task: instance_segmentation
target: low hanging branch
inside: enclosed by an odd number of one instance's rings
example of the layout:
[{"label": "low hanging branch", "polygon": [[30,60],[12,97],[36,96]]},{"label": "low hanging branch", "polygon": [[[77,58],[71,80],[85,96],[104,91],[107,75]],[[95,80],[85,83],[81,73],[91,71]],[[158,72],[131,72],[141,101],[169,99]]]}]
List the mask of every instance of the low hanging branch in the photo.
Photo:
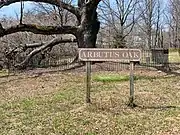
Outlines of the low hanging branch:
[{"label": "low hanging branch", "polygon": [[26,45],[26,47],[30,48],[39,47],[35,49],[26,56],[25,60],[20,63],[14,66],[17,67],[18,69],[22,69],[26,68],[27,64],[28,64],[30,59],[35,55],[44,50],[50,47],[52,47],[58,44],[63,43],[76,42],[76,41],[75,39],[71,40],[73,39],[67,39],[55,38],[51,40],[51,41],[43,43],[39,43],[38,45],[38,43]]},{"label": "low hanging branch", "polygon": [[[40,43],[26,44],[25,43],[24,48],[28,49],[29,48],[36,48],[48,43],[49,42],[42,42]],[[75,43],[78,41],[75,39],[61,39],[61,41],[59,37],[58,41],[59,40],[58,44],[61,43]]]},{"label": "low hanging branch", "polygon": [[[35,48],[40,47],[48,43],[49,42],[41,42],[39,43],[26,44],[22,45],[24,44],[21,44],[21,47],[17,47],[13,49],[8,52],[7,51],[7,55],[10,55],[12,53],[17,53],[21,51],[25,52],[27,49],[31,48],[31,49]],[[61,39],[60,41],[60,38],[58,44],[63,43],[75,43],[78,41],[75,39]]]},{"label": "low hanging branch", "polygon": [[21,24],[13,26],[3,29],[5,28],[1,27],[0,28],[0,37],[2,37],[6,35],[18,32],[31,32],[35,34],[49,35],[56,34],[71,34],[76,35],[77,31],[77,27],[75,26],[44,26],[33,24]]}]

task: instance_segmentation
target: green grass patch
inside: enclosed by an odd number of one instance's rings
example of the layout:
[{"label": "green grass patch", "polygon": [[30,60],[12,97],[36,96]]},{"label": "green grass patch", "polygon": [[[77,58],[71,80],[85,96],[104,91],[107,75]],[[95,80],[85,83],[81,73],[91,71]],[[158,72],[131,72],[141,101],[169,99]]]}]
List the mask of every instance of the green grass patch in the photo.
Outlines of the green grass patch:
[{"label": "green grass patch", "polygon": [[[112,75],[99,75],[93,76],[93,80],[99,82],[118,82],[129,81],[130,77],[129,75],[119,75],[116,74]],[[145,76],[134,76],[134,80],[143,79],[143,78],[146,79],[151,79],[149,77]]]},{"label": "green grass patch", "polygon": [[169,55],[169,62],[174,63],[180,63],[180,56],[178,50],[177,51],[173,51],[171,52],[170,50]]},{"label": "green grass patch", "polygon": [[169,52],[171,53],[172,52],[176,52],[180,51],[180,48],[169,48]]},{"label": "green grass patch", "polygon": [[115,82],[128,81],[129,80],[129,76],[125,75],[97,75],[93,77],[93,80],[99,82]]},{"label": "green grass patch", "polygon": [[25,99],[21,101],[21,105],[20,106],[24,109],[28,109],[26,110],[31,109],[34,107],[35,107],[36,103],[37,104],[35,99],[31,99],[27,98],[29,99]]},{"label": "green grass patch", "polygon": [[8,70],[4,69],[2,70],[0,70],[0,77],[5,76],[9,75],[8,74]]}]

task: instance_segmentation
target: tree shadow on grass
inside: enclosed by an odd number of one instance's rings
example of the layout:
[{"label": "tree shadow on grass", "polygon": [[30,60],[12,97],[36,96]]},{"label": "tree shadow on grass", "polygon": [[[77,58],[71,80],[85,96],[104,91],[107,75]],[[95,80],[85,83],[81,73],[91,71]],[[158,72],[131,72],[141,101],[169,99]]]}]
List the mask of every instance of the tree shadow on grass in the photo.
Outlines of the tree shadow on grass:
[{"label": "tree shadow on grass", "polygon": [[161,79],[170,79],[175,77],[173,76],[171,74],[169,75],[163,76],[165,75],[161,76],[135,76],[134,79],[135,81],[140,80],[147,80],[152,81],[158,79],[156,80]]},{"label": "tree shadow on grass", "polygon": [[[167,75],[172,75],[179,76],[180,74],[180,68],[179,64],[171,64],[166,67],[155,67],[156,69],[161,71],[165,73],[167,73]],[[179,72],[178,73],[178,71],[179,71]]]},{"label": "tree shadow on grass", "polygon": [[135,107],[142,109],[147,109],[160,110],[174,109],[179,109],[180,111],[180,106],[176,106],[166,105],[162,106],[164,105],[156,106],[144,106],[138,105]]},{"label": "tree shadow on grass", "polygon": [[151,106],[152,105],[148,106],[138,105],[136,103],[136,107],[132,107],[128,106],[129,105],[125,103],[117,104],[116,104],[112,106],[105,105],[103,104],[104,103],[100,104],[96,102],[93,103],[89,105],[91,106],[88,107],[88,111],[93,112],[102,112],[102,113],[104,112],[109,113],[113,115],[130,114],[135,113],[146,112],[147,110],[147,114],[150,110],[150,112],[157,111],[161,111],[176,110],[180,111],[180,106],[163,105]]}]

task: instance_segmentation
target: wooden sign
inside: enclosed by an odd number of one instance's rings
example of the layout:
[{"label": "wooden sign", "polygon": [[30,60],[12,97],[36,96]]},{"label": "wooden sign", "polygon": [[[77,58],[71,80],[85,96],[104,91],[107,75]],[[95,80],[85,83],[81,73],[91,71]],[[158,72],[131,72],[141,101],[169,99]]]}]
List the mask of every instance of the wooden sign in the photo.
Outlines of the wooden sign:
[{"label": "wooden sign", "polygon": [[129,106],[134,107],[135,107],[134,100],[134,62],[136,61],[140,61],[141,55],[141,51],[138,49],[113,49],[95,48],[83,48],[79,50],[79,59],[83,61],[86,61],[86,101],[87,103],[91,103],[90,97],[91,79],[91,61],[115,61],[119,62],[122,61],[126,61],[130,62],[130,91]]},{"label": "wooden sign", "polygon": [[79,50],[79,59],[83,61],[130,61],[128,62],[133,61],[140,61],[141,55],[141,51],[138,49],[112,49],[96,48],[83,48]]}]

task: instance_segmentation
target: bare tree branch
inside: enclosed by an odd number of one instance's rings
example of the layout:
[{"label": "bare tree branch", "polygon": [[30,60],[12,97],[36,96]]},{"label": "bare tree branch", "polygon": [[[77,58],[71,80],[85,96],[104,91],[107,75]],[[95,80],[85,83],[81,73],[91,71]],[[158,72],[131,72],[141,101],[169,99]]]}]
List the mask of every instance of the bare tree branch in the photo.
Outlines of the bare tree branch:
[{"label": "bare tree branch", "polygon": [[[103,2],[103,6],[105,7],[100,6],[100,9],[102,13],[100,17],[101,17],[102,21],[106,22],[108,26],[112,28],[115,31],[113,39],[117,42],[119,43],[114,43],[118,45],[114,47],[124,47],[126,46],[125,43],[126,42],[125,39],[131,32],[136,22],[137,19],[138,21],[138,17],[136,14],[136,9],[138,1],[139,0],[115,0],[114,4],[109,0],[104,0]],[[109,14],[106,13],[108,12]]]},{"label": "bare tree branch", "polygon": [[31,32],[35,34],[49,35],[56,34],[71,34],[76,35],[77,29],[77,27],[73,26],[41,26],[34,24],[20,24],[6,28],[4,28],[0,27],[0,37],[2,37],[6,35],[18,32]]},{"label": "bare tree branch", "polygon": [[52,41],[47,42],[41,46],[35,49],[27,55],[28,56],[24,59],[25,60],[15,66],[16,67],[20,68],[21,69],[25,68],[31,58],[38,53],[46,49],[47,48],[51,47],[60,43],[74,42],[74,40],[65,39],[63,40],[60,38],[55,38],[51,40]]},{"label": "bare tree branch", "polygon": [[[43,42],[39,43],[27,44],[23,45],[25,49],[26,48],[36,48],[44,45],[48,43],[49,42]],[[61,39],[61,41],[59,37],[59,42],[56,44],[65,43],[75,43],[78,41],[75,39]]]},{"label": "bare tree branch", "polygon": [[[60,0],[21,0],[25,2],[25,1],[36,2],[40,2],[49,4],[59,6],[57,7],[61,7],[67,10],[78,17],[80,17],[80,12],[78,8],[73,6],[70,4],[68,4]],[[3,6],[7,6],[14,3],[22,1],[20,0],[7,0],[5,1],[4,1],[0,3],[0,8],[5,7]]]}]

